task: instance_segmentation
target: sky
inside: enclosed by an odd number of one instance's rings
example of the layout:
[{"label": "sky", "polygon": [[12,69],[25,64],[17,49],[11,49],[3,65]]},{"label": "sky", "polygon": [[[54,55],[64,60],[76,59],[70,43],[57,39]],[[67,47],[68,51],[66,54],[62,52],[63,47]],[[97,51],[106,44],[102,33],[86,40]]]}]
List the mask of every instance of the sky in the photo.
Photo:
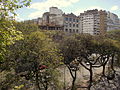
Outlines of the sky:
[{"label": "sky", "polygon": [[75,14],[76,15],[78,15],[86,10],[90,10],[95,9],[102,10],[100,9],[104,10],[109,11],[118,15],[120,19],[120,0],[32,0],[31,5],[28,7],[26,7],[19,9],[16,11],[17,15],[16,19],[19,21],[28,20],[34,19],[40,17],[42,17],[42,15],[44,12],[48,12],[49,11],[49,7],[53,7],[51,6],[57,7],[63,11],[63,12],[67,13],[71,13],[71,12]]}]

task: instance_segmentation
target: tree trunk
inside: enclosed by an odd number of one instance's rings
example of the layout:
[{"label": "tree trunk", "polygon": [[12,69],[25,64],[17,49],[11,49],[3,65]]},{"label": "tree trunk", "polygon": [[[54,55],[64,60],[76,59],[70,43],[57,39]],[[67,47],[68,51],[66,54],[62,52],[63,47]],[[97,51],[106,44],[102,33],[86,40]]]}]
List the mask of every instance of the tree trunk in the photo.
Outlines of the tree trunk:
[{"label": "tree trunk", "polygon": [[38,72],[36,72],[36,85],[39,90],[42,90],[40,88],[38,76]]},{"label": "tree trunk", "polygon": [[[103,63],[103,70],[102,75],[105,76],[105,72],[106,68],[105,65],[106,67],[108,60],[109,62],[109,54],[106,59],[108,59],[104,62]],[[105,59],[104,58],[104,60],[105,60]]]},{"label": "tree trunk", "polygon": [[65,70],[65,65],[64,67],[64,90],[66,89],[66,81],[65,76],[66,78],[65,73],[66,73]]},{"label": "tree trunk", "polygon": [[103,68],[102,75],[105,76],[105,65],[104,63]]},{"label": "tree trunk", "polygon": [[111,68],[114,72],[115,71],[114,68],[114,55],[112,55],[111,64]]},{"label": "tree trunk", "polygon": [[36,84],[36,88],[37,86],[38,90],[42,90],[40,88],[39,81],[38,76],[39,78],[38,71],[38,67],[37,62],[34,62],[34,65],[36,77],[35,76]]},{"label": "tree trunk", "polygon": [[75,71],[75,75],[74,75],[72,83],[72,87],[71,90],[75,90],[75,86],[76,76],[76,72],[78,71]]},{"label": "tree trunk", "polygon": [[89,69],[90,74],[90,78],[89,83],[88,90],[90,90],[91,86],[92,86],[93,78],[93,73],[92,68],[92,64],[90,64],[90,71]]},{"label": "tree trunk", "polygon": [[75,72],[73,76],[73,73],[70,67],[68,66],[67,66],[69,70],[73,80],[72,82],[72,86],[71,90],[74,90],[75,86],[76,77],[77,73],[77,69],[73,72]]},{"label": "tree trunk", "polygon": [[46,82],[45,89],[46,90],[48,89],[48,85],[46,80],[45,84]]}]

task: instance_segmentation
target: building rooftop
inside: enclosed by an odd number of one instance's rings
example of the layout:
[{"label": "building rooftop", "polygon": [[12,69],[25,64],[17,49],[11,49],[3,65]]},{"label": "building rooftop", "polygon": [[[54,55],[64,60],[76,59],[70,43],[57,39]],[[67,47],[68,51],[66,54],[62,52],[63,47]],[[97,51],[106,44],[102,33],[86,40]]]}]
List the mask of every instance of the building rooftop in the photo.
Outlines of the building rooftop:
[{"label": "building rooftop", "polygon": [[79,17],[74,14],[73,13],[67,14],[64,13],[63,16],[74,17]]}]

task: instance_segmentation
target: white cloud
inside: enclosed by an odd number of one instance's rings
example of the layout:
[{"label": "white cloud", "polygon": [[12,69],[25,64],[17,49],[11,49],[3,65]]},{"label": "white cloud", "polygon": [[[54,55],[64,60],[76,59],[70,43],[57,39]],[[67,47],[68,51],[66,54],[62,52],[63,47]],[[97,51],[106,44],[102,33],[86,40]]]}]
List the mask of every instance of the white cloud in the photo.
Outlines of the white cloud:
[{"label": "white cloud", "polygon": [[46,0],[46,1],[34,3],[32,4],[31,5],[29,8],[32,9],[30,8],[35,9],[39,11],[33,12],[27,17],[32,18],[36,18],[42,16],[42,15],[45,11],[49,9],[49,7],[50,7],[54,6],[59,8],[62,7],[66,7],[70,6],[75,3],[79,2],[81,0]]},{"label": "white cloud", "polygon": [[116,5],[114,6],[112,6],[111,10],[114,11],[119,9],[120,8]]},{"label": "white cloud", "polygon": [[34,12],[27,16],[30,18],[33,18],[42,17],[43,12],[42,14],[42,12],[38,10],[39,11]]},{"label": "white cloud", "polygon": [[[100,10],[102,9],[103,11],[103,8],[98,6],[90,6],[92,7],[82,9],[78,9],[73,12],[75,15],[80,15],[80,13],[82,13],[87,10],[97,9]],[[35,18],[43,16],[42,15],[45,11],[44,10],[42,11],[38,10],[38,11],[32,13],[27,17],[31,18]],[[70,12],[65,12],[68,13],[72,13]],[[71,1],[72,1],[73,0],[71,0]],[[76,1],[77,1],[78,0],[76,0]],[[49,8],[49,7],[48,6],[48,8]]]},{"label": "white cloud", "polygon": [[72,3],[75,3],[81,1],[79,0],[68,0]]},{"label": "white cloud", "polygon": [[87,10],[94,10],[92,9],[104,10],[102,7],[96,6],[92,6],[88,8],[78,9],[73,12],[75,15],[80,15],[80,13],[82,13]]},{"label": "white cloud", "polygon": [[80,15],[80,13],[83,13],[85,9],[79,9],[73,12],[75,15]]},{"label": "white cloud", "polygon": [[39,10],[43,10],[47,9],[52,6],[63,7],[67,7],[73,4],[74,3],[76,3],[80,1],[81,0],[47,0],[43,2],[39,2],[31,4],[32,5],[28,8],[31,8]]}]

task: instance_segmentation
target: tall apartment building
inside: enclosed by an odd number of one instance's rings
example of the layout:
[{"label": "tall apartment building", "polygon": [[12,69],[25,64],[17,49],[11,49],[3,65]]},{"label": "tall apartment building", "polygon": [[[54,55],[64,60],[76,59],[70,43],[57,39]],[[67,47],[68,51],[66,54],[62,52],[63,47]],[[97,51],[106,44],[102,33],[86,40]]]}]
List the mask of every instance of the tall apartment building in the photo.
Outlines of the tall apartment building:
[{"label": "tall apartment building", "polygon": [[108,28],[107,26],[107,31],[114,30],[120,30],[120,20],[116,14],[109,12],[107,12],[107,24]]},{"label": "tall apartment building", "polygon": [[80,14],[80,22],[81,20],[80,24],[82,32],[83,33],[88,33],[92,35],[104,34],[106,32],[107,26],[106,22],[107,18],[107,16],[106,12],[101,10],[99,12],[96,8],[95,10],[88,10],[83,13]]},{"label": "tall apartment building", "polygon": [[99,29],[101,35],[102,33],[102,35],[106,33],[107,31],[107,15],[106,11],[99,10],[101,11],[98,12],[100,16],[99,17],[100,22],[99,23]]}]

